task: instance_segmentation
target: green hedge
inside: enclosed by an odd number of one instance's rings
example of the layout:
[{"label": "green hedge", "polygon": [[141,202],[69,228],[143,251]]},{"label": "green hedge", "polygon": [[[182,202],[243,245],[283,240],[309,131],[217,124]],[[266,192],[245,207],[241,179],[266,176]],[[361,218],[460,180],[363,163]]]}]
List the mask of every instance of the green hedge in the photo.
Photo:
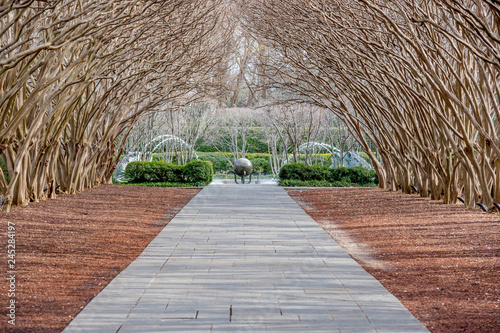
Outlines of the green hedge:
[{"label": "green hedge", "polygon": [[213,177],[213,171],[211,162],[203,161],[193,161],[186,164],[185,166],[181,166],[169,163],[157,161],[148,162],[146,161],[138,161],[127,164],[125,171],[125,176],[129,183],[162,183],[166,182],[171,183],[202,183],[207,184],[211,182]]},{"label": "green hedge", "polygon": [[[361,167],[355,167],[351,168],[343,167],[334,168],[330,169],[325,166],[319,165],[308,165],[300,163],[290,163],[283,166],[280,171],[279,176],[281,185],[290,186],[372,186],[378,182],[375,171],[365,169]],[[301,182],[302,185],[297,185]],[[326,184],[324,185],[317,185],[319,184]]]},{"label": "green hedge", "polygon": [[321,181],[328,180],[329,169],[325,166],[319,165],[308,165],[300,163],[290,163],[285,165],[280,169],[279,178],[282,180],[289,180],[312,181]]},{"label": "green hedge", "polygon": [[182,168],[182,174],[185,181],[190,183],[199,182],[203,182],[210,183],[213,179],[213,167],[211,161],[203,161],[197,160],[199,161],[193,161],[189,162],[184,166]]},{"label": "green hedge", "polygon": [[376,172],[373,170],[369,170],[359,166],[350,168],[346,167],[340,167],[328,170],[330,171],[329,181],[346,181],[354,184],[365,185],[369,185],[378,183],[378,178]]},{"label": "green hedge", "polygon": [[149,182],[182,182],[182,167],[177,165],[159,161],[154,161],[150,162],[144,161],[138,161],[127,164],[125,171],[125,176],[129,181],[134,183]]}]

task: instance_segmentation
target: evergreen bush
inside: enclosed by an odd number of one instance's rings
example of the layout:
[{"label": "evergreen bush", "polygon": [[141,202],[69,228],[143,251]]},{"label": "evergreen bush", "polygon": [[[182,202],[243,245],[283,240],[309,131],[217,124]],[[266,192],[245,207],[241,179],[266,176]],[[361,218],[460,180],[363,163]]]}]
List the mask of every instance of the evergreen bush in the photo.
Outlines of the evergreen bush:
[{"label": "evergreen bush", "polygon": [[365,169],[359,166],[350,168],[346,167],[340,167],[332,169],[328,169],[326,166],[318,165],[307,165],[300,163],[289,163],[282,167],[279,174],[280,181],[280,185],[287,186],[332,186],[336,187],[355,186],[374,186],[378,181],[375,171]]},{"label": "evergreen bush", "polygon": [[350,183],[353,183],[362,185],[366,185],[374,183],[376,179],[376,172],[372,170],[369,170],[359,166],[350,168],[346,167],[340,167],[329,170],[328,180],[333,182],[336,181],[346,181]]},{"label": "evergreen bush", "polygon": [[145,161],[137,161],[127,164],[125,171],[125,176],[130,183],[183,183],[187,182],[192,183],[197,183],[201,182],[207,184],[212,181],[213,175],[213,171],[211,162],[205,161],[192,161],[183,166],[164,162],[156,161],[149,162]]},{"label": "evergreen bush", "polygon": [[279,176],[280,180],[288,180],[315,181],[322,181],[326,179],[328,175],[328,169],[326,166],[318,165],[308,165],[301,163],[290,163],[283,166],[280,171]]},{"label": "evergreen bush", "polygon": [[206,182],[207,184],[211,182],[213,178],[213,167],[211,161],[202,161],[198,160],[196,161],[192,161],[187,163],[182,169],[182,173],[184,180],[191,183],[198,182]]},{"label": "evergreen bush", "polygon": [[152,162],[140,161],[135,161],[127,164],[124,174],[125,178],[130,182],[134,182],[137,183],[141,182],[145,182],[147,181],[146,176],[149,170],[148,164]]},{"label": "evergreen bush", "polygon": [[297,163],[288,163],[281,167],[279,174],[280,181],[281,180],[304,180],[303,177],[303,169],[305,166],[305,164]]},{"label": "evergreen bush", "polygon": [[350,184],[352,183],[338,181],[334,182],[330,182],[326,180],[314,180],[306,181],[289,179],[285,180],[280,180],[278,185],[290,187],[296,186],[303,187],[352,187],[359,186],[356,184]]}]

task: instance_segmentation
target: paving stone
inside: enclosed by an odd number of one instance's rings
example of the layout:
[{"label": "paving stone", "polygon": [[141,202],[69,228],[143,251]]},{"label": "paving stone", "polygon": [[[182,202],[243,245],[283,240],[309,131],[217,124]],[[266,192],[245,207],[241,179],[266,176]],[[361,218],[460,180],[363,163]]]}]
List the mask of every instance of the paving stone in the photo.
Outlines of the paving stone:
[{"label": "paving stone", "polygon": [[288,332],[427,332],[424,326],[393,296],[375,279],[367,273],[278,186],[241,185],[237,186],[211,185],[206,187],[181,210],[134,262],[122,272],[99,294],[87,306],[63,332]]}]

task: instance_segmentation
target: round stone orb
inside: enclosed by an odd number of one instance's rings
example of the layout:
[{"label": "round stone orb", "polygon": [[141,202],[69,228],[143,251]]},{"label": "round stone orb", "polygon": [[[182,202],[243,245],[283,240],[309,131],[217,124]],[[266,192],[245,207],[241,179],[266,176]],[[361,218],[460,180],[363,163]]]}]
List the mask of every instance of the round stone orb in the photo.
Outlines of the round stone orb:
[{"label": "round stone orb", "polygon": [[234,172],[238,175],[250,175],[252,172],[253,168],[252,164],[249,159],[243,158],[237,159],[234,165]]}]

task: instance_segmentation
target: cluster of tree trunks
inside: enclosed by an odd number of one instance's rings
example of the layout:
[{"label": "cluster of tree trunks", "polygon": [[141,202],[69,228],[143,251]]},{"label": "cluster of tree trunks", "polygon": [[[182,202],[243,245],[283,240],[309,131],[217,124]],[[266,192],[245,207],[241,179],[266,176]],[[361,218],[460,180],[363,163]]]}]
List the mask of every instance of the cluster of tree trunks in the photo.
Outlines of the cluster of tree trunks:
[{"label": "cluster of tree trunks", "polygon": [[[480,202],[488,206],[500,201],[499,77],[500,71],[500,4],[495,0],[205,0],[62,0],[40,1],[0,0],[0,154],[6,162],[9,182],[0,171],[0,192],[5,201],[3,209],[54,196],[58,186],[61,191],[72,193],[109,181],[133,127],[145,113],[179,109],[202,97],[210,96],[220,103],[252,105],[278,95],[283,99],[312,104],[329,110],[342,120],[370,158],[379,176],[380,186],[411,193],[414,186],[421,195],[451,203],[462,197],[469,208]],[[270,126],[288,129],[283,134],[268,131],[269,140],[287,140],[294,147],[297,128],[286,124],[300,124],[313,137],[317,127],[313,116],[300,120],[285,106],[280,114],[267,113]],[[239,92],[245,85],[248,90],[246,98]]]},{"label": "cluster of tree trunks", "polygon": [[221,0],[167,0],[163,1],[143,0],[63,0],[37,1],[1,0],[0,5],[0,153],[8,166],[9,182],[0,171],[0,192],[5,200],[3,211],[9,211],[11,205],[22,205],[55,195],[57,186],[60,191],[72,193],[110,181],[127,138],[133,126],[144,113],[180,108],[217,88],[217,66],[227,63],[228,53],[234,22],[227,14],[230,5]]},{"label": "cluster of tree trunks", "polygon": [[[458,197],[464,197],[466,206],[473,207],[478,201],[491,207],[493,202],[500,202],[499,80],[500,68],[500,2],[493,0],[255,0],[242,1],[239,5],[242,25],[266,50],[266,61],[261,64],[263,74],[269,82],[277,87],[286,88],[295,100],[311,103],[329,109],[344,121],[370,158],[379,176],[380,186],[411,193],[413,185],[421,195],[441,200],[446,203],[455,203]],[[380,162],[369,147],[370,142],[375,145],[380,156]]]}]

